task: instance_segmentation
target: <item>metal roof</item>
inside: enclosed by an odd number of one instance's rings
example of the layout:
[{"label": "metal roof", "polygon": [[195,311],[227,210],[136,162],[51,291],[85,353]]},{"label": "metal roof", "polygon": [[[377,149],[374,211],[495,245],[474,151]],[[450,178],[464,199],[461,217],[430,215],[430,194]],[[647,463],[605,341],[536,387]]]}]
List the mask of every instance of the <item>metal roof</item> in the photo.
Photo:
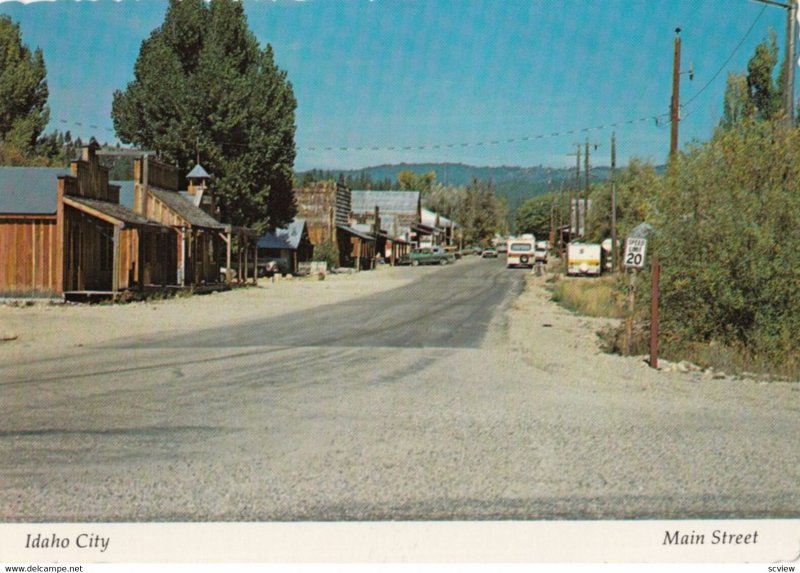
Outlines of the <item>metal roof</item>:
[{"label": "metal roof", "polygon": [[0,167],[0,213],[27,214],[55,214],[57,209],[57,177],[72,174],[68,168],[28,167]]},{"label": "metal roof", "polygon": [[306,225],[305,220],[301,219],[296,219],[284,228],[279,228],[272,232],[266,233],[259,238],[258,243],[258,248],[275,249],[282,249],[297,250]]},{"label": "metal roof", "polygon": [[351,211],[355,213],[374,212],[375,207],[378,206],[381,213],[387,212],[416,214],[419,209],[420,191],[351,191]]},{"label": "metal roof", "polygon": [[227,227],[196,206],[192,202],[181,195],[177,192],[164,190],[156,187],[150,186],[148,191],[166,205],[174,212],[192,226],[221,229]]},{"label": "metal roof", "polygon": [[362,239],[371,241],[375,239],[375,237],[371,235],[363,233],[357,230],[352,227],[345,225],[337,225],[337,229],[344,231],[352,235]]},{"label": "metal roof", "polygon": [[200,164],[198,163],[190,172],[187,176],[188,179],[197,178],[210,178],[210,176]]},{"label": "metal roof", "polygon": [[203,189],[198,189],[198,191],[193,195],[186,191],[179,191],[179,194],[194,205],[199,207],[201,202],[203,193]]}]

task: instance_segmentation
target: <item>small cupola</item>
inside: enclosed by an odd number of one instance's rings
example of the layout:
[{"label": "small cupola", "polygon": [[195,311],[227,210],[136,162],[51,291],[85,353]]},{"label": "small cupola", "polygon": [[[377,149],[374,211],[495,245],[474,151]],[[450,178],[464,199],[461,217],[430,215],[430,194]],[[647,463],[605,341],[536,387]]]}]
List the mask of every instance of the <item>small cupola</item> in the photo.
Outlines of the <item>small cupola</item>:
[{"label": "small cupola", "polygon": [[197,194],[199,191],[207,189],[210,180],[210,176],[202,166],[198,163],[190,172],[187,176],[188,184],[188,194],[193,196]]}]

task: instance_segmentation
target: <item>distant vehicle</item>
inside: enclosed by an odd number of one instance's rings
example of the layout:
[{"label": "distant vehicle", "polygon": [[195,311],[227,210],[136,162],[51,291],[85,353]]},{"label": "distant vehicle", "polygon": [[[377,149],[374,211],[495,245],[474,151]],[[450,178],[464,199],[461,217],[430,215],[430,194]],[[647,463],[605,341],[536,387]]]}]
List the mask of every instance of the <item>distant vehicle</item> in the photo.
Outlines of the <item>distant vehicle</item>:
[{"label": "distant vehicle", "polygon": [[507,268],[520,267],[532,268],[535,261],[535,237],[531,234],[527,234],[520,237],[512,237],[508,239],[506,256]]},{"label": "distant vehicle", "polygon": [[456,260],[460,259],[462,256],[462,252],[458,250],[458,247],[454,245],[450,245],[452,246],[448,246],[444,247],[444,250],[454,256]]},{"label": "distant vehicle", "polygon": [[409,253],[405,253],[397,257],[395,261],[395,265],[400,266],[404,266],[411,265],[412,263],[411,258]]},{"label": "distant vehicle", "polygon": [[496,249],[494,248],[487,248],[483,250],[482,254],[482,258],[496,258],[498,257],[498,253]]},{"label": "distant vehicle", "polygon": [[601,272],[602,252],[601,244],[575,243],[569,243],[567,253],[567,275],[574,276],[599,276]]},{"label": "distant vehicle", "polygon": [[445,265],[455,261],[455,256],[451,253],[449,253],[439,246],[432,247],[426,247],[413,250],[409,256],[412,266],[416,266],[426,264],[436,264]]},{"label": "distant vehicle", "polygon": [[507,243],[502,243],[496,247],[498,253],[501,254],[505,254],[508,252]]},{"label": "distant vehicle", "polygon": [[[257,278],[270,278],[277,274],[286,277],[291,271],[288,260],[280,258],[272,258],[268,259],[259,259],[256,269]],[[246,267],[246,274],[243,274],[243,278],[248,278],[252,277],[253,271],[253,265],[252,261],[248,261]],[[227,271],[226,267],[220,267],[220,282],[227,282]],[[231,268],[231,279],[237,279],[238,275],[238,267]]]},{"label": "distant vehicle", "polygon": [[535,261],[538,262],[547,263],[549,247],[549,241],[536,241],[534,253],[535,255]]}]

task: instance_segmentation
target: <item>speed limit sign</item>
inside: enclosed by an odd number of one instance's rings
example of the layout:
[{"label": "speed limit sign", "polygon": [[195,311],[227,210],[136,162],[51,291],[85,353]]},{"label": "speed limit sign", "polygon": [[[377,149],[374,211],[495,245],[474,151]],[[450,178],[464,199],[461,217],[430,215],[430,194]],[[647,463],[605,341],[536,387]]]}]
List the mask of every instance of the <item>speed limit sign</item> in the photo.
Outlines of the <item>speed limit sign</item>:
[{"label": "speed limit sign", "polygon": [[628,237],[626,241],[626,247],[623,262],[625,267],[634,268],[644,268],[647,239],[634,237]]}]

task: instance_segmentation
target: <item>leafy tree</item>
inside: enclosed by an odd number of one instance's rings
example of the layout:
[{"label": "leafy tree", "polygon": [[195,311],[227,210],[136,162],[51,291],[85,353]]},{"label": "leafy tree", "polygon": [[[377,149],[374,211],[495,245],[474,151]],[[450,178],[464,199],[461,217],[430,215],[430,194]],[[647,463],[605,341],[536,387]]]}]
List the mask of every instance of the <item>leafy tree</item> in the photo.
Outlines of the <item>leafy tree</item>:
[{"label": "leafy tree", "polygon": [[747,78],[744,74],[728,73],[727,85],[724,97],[723,110],[723,117],[720,124],[722,128],[729,129],[740,123],[746,118],[752,116],[752,106],[749,96],[749,91],[747,83]]},{"label": "leafy tree", "polygon": [[[616,219],[618,240],[623,240],[627,233],[640,223],[651,221],[655,213],[655,205],[657,196],[661,187],[661,180],[652,164],[633,158],[627,167],[618,171],[616,178]],[[592,207],[588,215],[588,240],[599,242],[611,236],[611,209],[612,181],[607,181],[599,185],[594,186],[591,191]]]},{"label": "leafy tree", "polygon": [[155,150],[165,160],[187,170],[193,165],[197,157],[213,177],[223,219],[238,225],[254,226],[261,229],[285,225],[293,219],[296,209],[292,192],[296,101],[287,74],[276,66],[271,45],[262,49],[248,27],[242,4],[233,0],[170,0],[164,23],[143,42],[134,70],[134,79],[125,90],[114,93],[112,117],[121,141]]},{"label": "leafy tree", "polygon": [[769,38],[757,46],[754,54],[748,62],[747,74],[729,73],[724,98],[723,117],[719,125],[724,129],[730,129],[745,120],[768,120],[778,117],[782,111],[783,93],[782,83],[783,71],[776,78],[775,68],[778,61],[778,48],[774,31],[770,31]]},{"label": "leafy tree", "polygon": [[37,139],[44,129],[49,119],[49,109],[47,105],[48,91],[46,80],[46,70],[42,51],[38,48],[33,52],[22,43],[19,25],[14,23],[8,16],[0,16],[0,141],[3,145],[18,150],[22,155],[31,154],[34,150]]},{"label": "leafy tree", "polygon": [[681,158],[680,168],[670,173],[658,198],[657,235],[653,247],[663,260],[661,290],[662,325],[670,338],[685,341],[721,343],[736,350],[740,356],[759,356],[768,363],[800,366],[800,356],[796,344],[796,333],[800,327],[800,299],[796,294],[797,279],[796,270],[800,265],[800,161],[800,132],[774,121],[746,123],[735,130],[719,130],[708,143],[695,145]]},{"label": "leafy tree", "polygon": [[489,243],[496,233],[504,229],[507,205],[496,197],[492,183],[473,179],[469,186],[464,190],[462,198],[455,208],[453,218],[462,227],[462,234],[465,244],[476,244],[485,245]]},{"label": "leafy tree", "polygon": [[748,70],[747,81],[750,99],[758,119],[771,119],[780,113],[782,101],[782,90],[779,83],[774,77],[774,72],[778,59],[778,49],[775,33],[771,30],[768,40],[759,44],[756,48],[755,53],[748,63]]},{"label": "leafy tree", "polygon": [[423,198],[430,194],[433,186],[436,180],[436,173],[432,171],[424,174],[418,174],[409,170],[398,171],[396,177],[400,190],[418,190]]},{"label": "leafy tree", "polygon": [[549,237],[553,209],[556,198],[555,194],[544,194],[527,200],[518,207],[514,214],[514,231],[519,234],[526,233],[532,233],[537,239]]}]

